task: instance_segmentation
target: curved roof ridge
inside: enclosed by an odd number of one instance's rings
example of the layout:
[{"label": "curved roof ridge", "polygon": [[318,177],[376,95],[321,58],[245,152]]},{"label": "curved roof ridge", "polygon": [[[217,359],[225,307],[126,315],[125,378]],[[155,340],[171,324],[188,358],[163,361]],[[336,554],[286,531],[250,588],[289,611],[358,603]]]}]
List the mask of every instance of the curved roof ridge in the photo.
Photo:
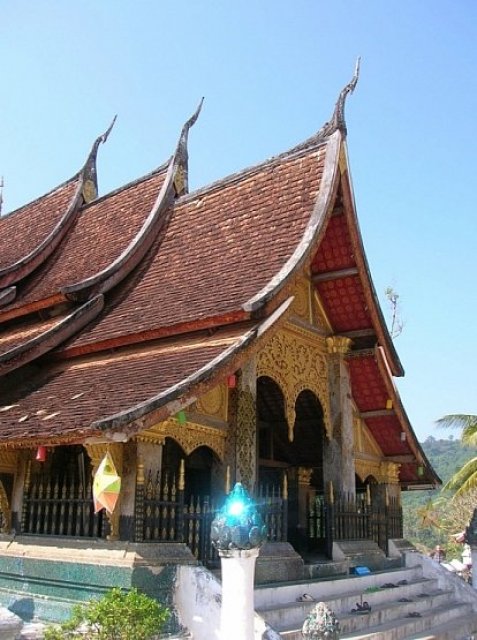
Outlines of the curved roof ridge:
[{"label": "curved roof ridge", "polygon": [[349,168],[347,153],[345,151],[346,171],[347,179],[342,182],[347,187],[343,189],[344,201],[348,200],[348,206],[344,206],[344,214],[346,218],[350,235],[352,238],[353,245],[357,245],[358,250],[355,255],[355,260],[359,269],[360,277],[368,304],[372,306],[372,317],[373,325],[378,324],[374,328],[380,342],[385,349],[389,362],[393,364],[391,368],[393,375],[400,376],[404,376],[404,369],[388,329],[376,291],[372,277],[361,233]]},{"label": "curved roof ridge", "polygon": [[152,209],[138,232],[121,254],[106,267],[92,276],[78,282],[63,286],[60,292],[68,299],[78,301],[99,293],[105,293],[122,281],[140,262],[152,245],[159,232],[166,222],[166,213],[178,188],[186,188],[187,180],[187,146],[188,132],[198,118],[202,105],[202,100],[195,112],[184,124],[174,153],[168,164],[166,176]]},{"label": "curved roof ridge", "polygon": [[341,133],[338,129],[330,136],[327,147],[327,151],[318,195],[308,223],[298,244],[292,254],[275,276],[269,281],[265,287],[243,305],[243,309],[250,312],[256,311],[265,304],[282,289],[286,282],[303,264],[312,247],[316,244],[317,239],[330,211],[330,205],[333,200],[333,195],[336,185],[338,174],[340,149],[342,140]]},{"label": "curved roof ridge", "polygon": [[109,198],[137,185],[162,172],[167,169],[172,157],[151,171],[116,188],[96,198],[92,201],[84,204],[80,209],[83,211],[100,203]]},{"label": "curved roof ridge", "polygon": [[301,155],[305,155],[309,152],[316,150],[326,144],[326,140],[317,142],[315,145],[311,145],[295,151],[294,149],[286,151],[271,157],[254,165],[252,165],[212,182],[182,196],[176,202],[177,205],[185,204],[199,197],[223,187],[231,185],[257,173],[268,167],[282,160],[292,160],[297,158]]},{"label": "curved roof ridge", "polygon": [[[69,180],[47,194],[49,195],[77,181],[76,188],[63,215],[57,223],[41,242],[28,253],[13,263],[0,269],[0,288],[16,283],[29,275],[51,255],[69,231],[83,202],[94,198],[97,192],[97,177],[96,162],[99,145],[106,142],[116,119],[116,115],[110,126],[104,133],[97,137],[82,169]],[[39,202],[46,197],[45,195],[32,202]]]},{"label": "curved roof ridge", "polygon": [[103,296],[99,295],[74,310],[52,327],[48,328],[39,335],[17,346],[10,349],[4,353],[0,354],[0,376],[4,375],[34,360],[50,351],[79,330],[84,327],[87,323],[98,315],[104,306],[104,300]]},{"label": "curved roof ridge", "polygon": [[340,93],[335,105],[334,111],[330,120],[323,125],[318,131],[306,140],[292,149],[291,151],[297,151],[319,143],[324,141],[336,131],[339,130],[345,138],[347,134],[346,122],[344,113],[346,100],[349,94],[353,93],[359,79],[360,65],[361,60],[359,56],[356,61],[355,70],[352,79],[344,86]]}]

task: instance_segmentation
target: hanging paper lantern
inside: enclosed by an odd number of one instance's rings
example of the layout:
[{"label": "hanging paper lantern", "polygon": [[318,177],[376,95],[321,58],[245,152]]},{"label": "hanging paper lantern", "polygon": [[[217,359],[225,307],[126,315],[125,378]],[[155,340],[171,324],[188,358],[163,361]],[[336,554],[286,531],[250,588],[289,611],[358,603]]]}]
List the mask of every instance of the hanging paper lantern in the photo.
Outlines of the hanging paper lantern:
[{"label": "hanging paper lantern", "polygon": [[37,450],[36,457],[36,461],[44,463],[46,459],[47,451],[46,446],[42,445],[40,445]]},{"label": "hanging paper lantern", "polygon": [[417,468],[417,473],[419,477],[422,477],[424,474],[424,467],[421,465],[420,464]]},{"label": "hanging paper lantern", "polygon": [[232,374],[228,376],[227,381],[228,388],[233,389],[235,388],[237,383],[237,379],[235,374]]},{"label": "hanging paper lantern", "polygon": [[186,424],[187,420],[186,414],[185,411],[182,410],[178,412],[176,417],[179,423],[179,424],[183,425]]},{"label": "hanging paper lantern", "polygon": [[113,461],[111,455],[107,452],[100,464],[94,476],[93,485],[93,496],[95,513],[104,508],[110,514],[113,512],[119,497],[121,485],[121,479],[117,472]]}]

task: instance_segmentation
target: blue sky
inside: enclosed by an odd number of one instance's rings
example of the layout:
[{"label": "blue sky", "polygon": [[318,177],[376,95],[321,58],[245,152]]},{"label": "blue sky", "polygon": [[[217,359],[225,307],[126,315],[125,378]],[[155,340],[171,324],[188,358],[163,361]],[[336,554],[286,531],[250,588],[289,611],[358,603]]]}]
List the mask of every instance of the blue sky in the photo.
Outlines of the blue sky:
[{"label": "blue sky", "polygon": [[476,384],[477,339],[476,334],[477,215],[475,202],[477,124],[477,4],[471,0],[400,0],[320,0],[216,2],[198,0],[186,2],[111,0],[80,1],[0,1],[0,175],[5,175],[4,212],[11,211],[68,178],[81,167],[92,143],[118,113],[118,120],[108,143],[101,148],[99,164],[100,190],[102,194],[158,166],[170,155],[183,122],[205,95],[204,109],[190,136],[191,188],[197,187],[285,150],[312,134],[330,117],[339,89],[350,80],[358,54],[362,57],[361,79],[347,105],[348,145],[359,218],[374,282],[383,302],[385,287],[392,286],[400,295],[405,330],[395,342],[407,374],[397,384],[418,438],[447,436],[434,428],[434,421],[447,412],[477,413]]}]

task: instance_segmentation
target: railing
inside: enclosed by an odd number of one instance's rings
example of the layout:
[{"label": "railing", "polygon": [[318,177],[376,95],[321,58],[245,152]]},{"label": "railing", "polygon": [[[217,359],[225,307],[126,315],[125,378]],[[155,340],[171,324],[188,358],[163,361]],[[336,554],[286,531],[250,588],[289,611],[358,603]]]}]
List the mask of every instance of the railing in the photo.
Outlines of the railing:
[{"label": "railing", "polygon": [[385,553],[389,552],[387,546],[389,538],[401,538],[403,533],[402,509],[397,498],[386,498],[383,504],[374,503],[364,498],[344,495],[328,501],[324,508],[327,525],[327,549],[330,554],[333,540],[374,540]]},{"label": "railing", "polygon": [[[150,471],[144,475],[143,469],[139,468],[136,495],[136,541],[147,542],[185,542],[197,559],[208,566],[215,566],[219,563],[218,555],[210,540],[211,523],[215,516],[219,505],[210,500],[208,496],[191,496],[185,500],[184,469],[182,464],[178,476],[172,473],[154,474]],[[287,540],[287,498],[286,481],[282,487],[260,486],[256,503],[267,527],[268,539],[273,542],[283,541]]]},{"label": "railing", "polygon": [[25,485],[22,519],[22,532],[27,534],[52,535],[83,537],[104,537],[104,519],[101,514],[95,514],[92,496],[91,480],[85,485],[73,477],[56,477],[41,475],[35,475],[27,478]]}]

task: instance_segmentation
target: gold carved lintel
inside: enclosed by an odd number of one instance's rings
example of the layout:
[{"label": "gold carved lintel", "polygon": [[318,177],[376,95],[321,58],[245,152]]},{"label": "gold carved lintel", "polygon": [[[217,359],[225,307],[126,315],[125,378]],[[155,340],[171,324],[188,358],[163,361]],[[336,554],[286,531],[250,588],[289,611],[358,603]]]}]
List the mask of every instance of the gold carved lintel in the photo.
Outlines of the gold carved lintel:
[{"label": "gold carved lintel", "polygon": [[216,453],[220,460],[224,460],[225,448],[226,432],[216,428],[203,425],[188,421],[184,424],[180,424],[177,420],[170,418],[167,420],[157,424],[145,431],[139,434],[136,439],[142,442],[156,442],[164,443],[164,439],[167,437],[174,439],[182,448],[187,456],[200,446],[207,446]]},{"label": "gold carved lintel", "polygon": [[329,402],[328,369],[324,340],[312,332],[288,323],[285,327],[276,333],[258,355],[257,364],[257,377],[266,376],[274,380],[280,387],[284,397],[285,413],[288,424],[289,441],[293,441],[296,415],[295,410],[296,401],[303,390],[310,390],[315,394],[320,403],[323,410],[325,427],[328,437],[332,437],[329,416]]},{"label": "gold carved lintel", "polygon": [[355,472],[363,483],[371,475],[379,484],[399,484],[399,478],[400,464],[392,462],[373,459],[375,460],[357,458],[355,461]]}]

